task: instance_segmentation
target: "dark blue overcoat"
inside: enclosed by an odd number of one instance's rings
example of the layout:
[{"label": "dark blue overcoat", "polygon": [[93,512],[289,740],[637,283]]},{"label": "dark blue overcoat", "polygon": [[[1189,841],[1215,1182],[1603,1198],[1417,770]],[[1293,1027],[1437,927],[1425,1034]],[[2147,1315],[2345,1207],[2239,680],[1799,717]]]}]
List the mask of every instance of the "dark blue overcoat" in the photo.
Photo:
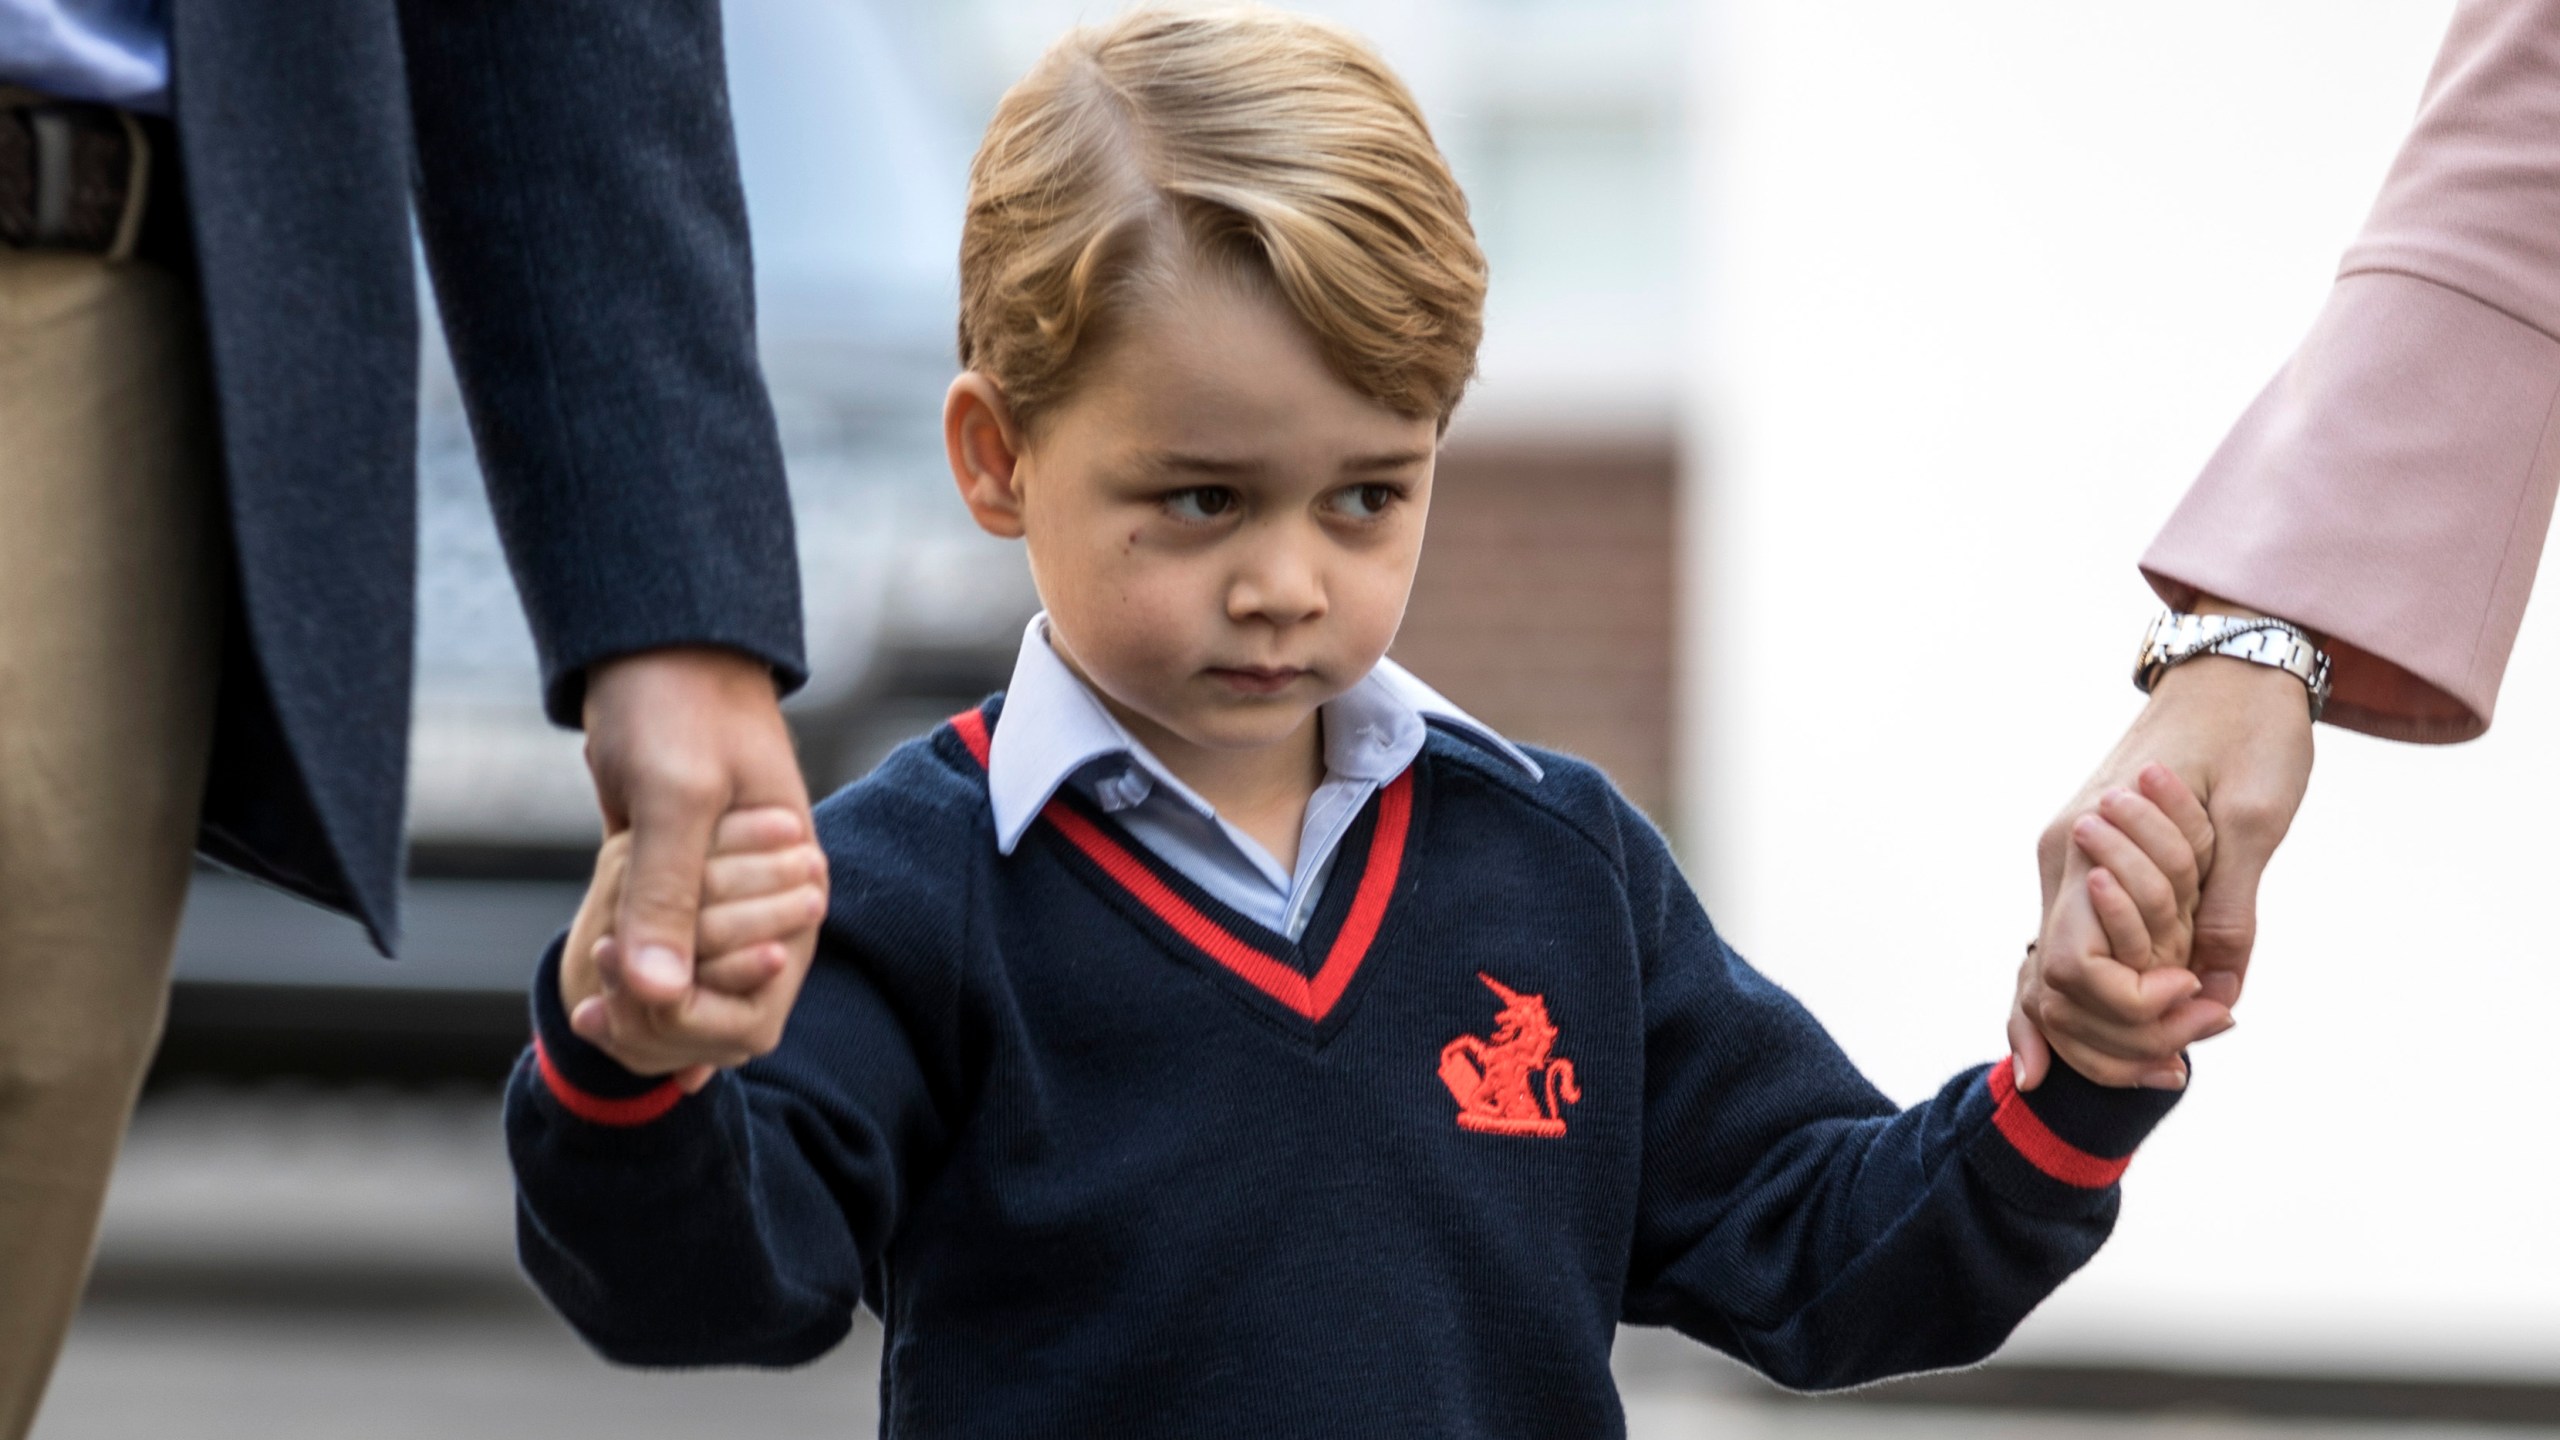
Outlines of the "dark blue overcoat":
[{"label": "dark blue overcoat", "polygon": [[549,714],[574,725],[588,667],[613,656],[680,642],[722,643],[768,660],[788,687],[803,678],[798,582],[778,437],[756,358],[748,236],[728,113],[717,0],[175,0],[171,82],[209,338],[236,581],[201,844],[209,856],[359,918],[387,952],[396,940],[414,631],[418,324],[411,221],[424,245],[498,521],[538,647]]}]

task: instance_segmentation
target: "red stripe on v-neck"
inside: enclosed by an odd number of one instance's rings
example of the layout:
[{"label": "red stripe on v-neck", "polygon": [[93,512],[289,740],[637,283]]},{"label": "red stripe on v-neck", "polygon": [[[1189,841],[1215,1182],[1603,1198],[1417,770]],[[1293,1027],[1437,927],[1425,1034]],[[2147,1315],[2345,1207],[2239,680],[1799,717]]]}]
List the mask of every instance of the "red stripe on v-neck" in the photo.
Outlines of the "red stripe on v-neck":
[{"label": "red stripe on v-neck", "polygon": [[[1324,962],[1312,979],[1234,934],[1182,896],[1118,842],[1068,806],[1053,799],[1043,808],[1043,817],[1118,884],[1187,941],[1240,978],[1304,1018],[1319,1023],[1345,993],[1374,942],[1392,898],[1410,828],[1413,777],[1409,768],[1380,790],[1378,818],[1355,896]],[[984,766],[990,753],[990,737],[983,713],[973,708],[953,717],[950,723],[969,752]]]},{"label": "red stripe on v-neck", "polygon": [[1312,1019],[1322,1019],[1348,987],[1380,929],[1399,876],[1411,819],[1412,779],[1410,767],[1380,791],[1380,810],[1357,891],[1326,958],[1310,985],[1311,1010],[1301,1010]]},{"label": "red stripe on v-neck", "polygon": [[971,708],[951,717],[949,723],[971,755],[975,758],[982,769],[988,766],[991,753],[991,739],[986,719],[981,709]]},{"label": "red stripe on v-neck", "polygon": [[1240,939],[1183,898],[1130,853],[1073,810],[1054,801],[1044,809],[1043,816],[1118,883],[1189,942],[1258,989],[1312,1020],[1322,1013],[1312,1005],[1306,978],[1275,958]]}]

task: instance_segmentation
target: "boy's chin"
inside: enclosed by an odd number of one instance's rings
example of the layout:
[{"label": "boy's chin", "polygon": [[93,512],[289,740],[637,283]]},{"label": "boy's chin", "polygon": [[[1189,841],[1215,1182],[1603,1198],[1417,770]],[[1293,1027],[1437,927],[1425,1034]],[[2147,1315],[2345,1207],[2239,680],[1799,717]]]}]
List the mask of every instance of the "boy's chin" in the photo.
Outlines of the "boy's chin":
[{"label": "boy's chin", "polygon": [[1297,699],[1262,701],[1230,701],[1202,708],[1182,717],[1183,723],[1169,727],[1186,742],[1203,749],[1227,751],[1248,751],[1280,745],[1298,735],[1313,716],[1316,707]]}]

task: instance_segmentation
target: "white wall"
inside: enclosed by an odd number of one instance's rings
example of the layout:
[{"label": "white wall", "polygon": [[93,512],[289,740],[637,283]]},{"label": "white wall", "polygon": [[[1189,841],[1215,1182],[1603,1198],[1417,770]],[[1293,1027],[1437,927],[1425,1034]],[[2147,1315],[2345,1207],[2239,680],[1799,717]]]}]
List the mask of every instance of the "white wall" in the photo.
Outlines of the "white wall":
[{"label": "white wall", "polygon": [[[2306,325],[2410,115],[2449,6],[2440,0],[1947,0],[1728,0],[1693,36],[1696,252],[1709,275],[1693,315],[1684,838],[1713,913],[1746,953],[1804,997],[1892,1093],[1917,1099],[1953,1068],[1995,1054],[2016,954],[2037,924],[2031,840],[2134,711],[2125,671],[2152,603],[2132,563],[2202,460]],[[2457,750],[2392,747],[2324,729],[2315,789],[2264,896],[2265,937],[2237,1031],[2200,1051],[2198,1088],[2135,1166],[2116,1242],[2021,1335],[2020,1352],[2139,1362],[2560,1375],[2553,1025],[2560,985],[2546,899],[2560,854],[2560,640],[2537,615],[2518,649],[2496,733]]]}]

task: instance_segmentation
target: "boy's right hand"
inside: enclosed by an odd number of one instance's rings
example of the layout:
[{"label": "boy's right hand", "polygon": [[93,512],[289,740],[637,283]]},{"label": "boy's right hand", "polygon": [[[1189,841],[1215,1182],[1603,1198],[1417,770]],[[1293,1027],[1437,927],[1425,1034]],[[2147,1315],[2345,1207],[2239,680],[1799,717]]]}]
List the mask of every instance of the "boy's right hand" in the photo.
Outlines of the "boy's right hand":
[{"label": "boy's right hand", "polygon": [[716,1069],[737,1066],[777,1046],[826,909],[828,865],[799,814],[782,806],[732,812],[715,830],[697,920],[695,985],[679,1000],[658,1006],[640,1002],[621,982],[621,950],[609,930],[618,911],[631,855],[628,831],[607,838],[599,851],[595,875],[565,944],[560,971],[560,997],[573,1030],[636,1074],[673,1074],[688,1092],[699,1089]]},{"label": "boy's right hand", "polygon": [[2186,1073],[2182,1053],[2189,1045],[2231,1028],[2230,1008],[2201,997],[2202,983],[2189,968],[2202,877],[2211,864],[2214,830],[2201,803],[2174,773],[2156,763],[2141,770],[2135,790],[2111,790],[2072,830],[2073,841],[2091,863],[2087,883],[2059,895],[2022,969],[2010,1034],[2020,1090],[2036,1088],[2056,1053],[2077,1072],[2102,1085],[2183,1089]]}]

